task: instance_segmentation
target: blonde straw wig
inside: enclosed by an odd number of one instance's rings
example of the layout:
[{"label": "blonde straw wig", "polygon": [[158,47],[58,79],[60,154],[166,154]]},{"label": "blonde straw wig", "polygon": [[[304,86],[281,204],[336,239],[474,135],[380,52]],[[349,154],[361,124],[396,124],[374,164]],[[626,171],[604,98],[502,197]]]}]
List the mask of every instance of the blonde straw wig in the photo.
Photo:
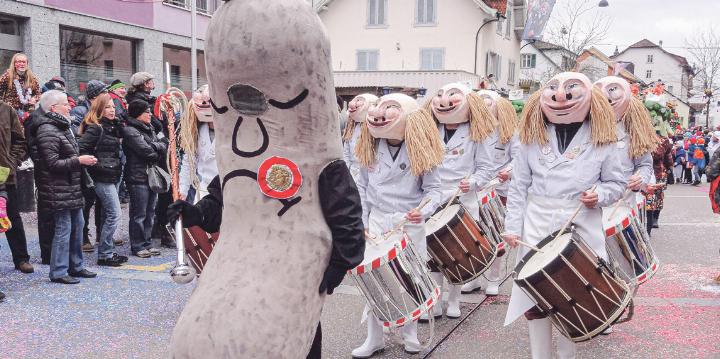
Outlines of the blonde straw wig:
[{"label": "blonde straw wig", "polygon": [[343,142],[348,142],[352,139],[352,135],[357,124],[356,122],[348,118],[346,125],[345,130],[342,137]]},{"label": "blonde straw wig", "polygon": [[[405,143],[410,163],[412,175],[419,176],[430,171],[441,163],[444,157],[444,147],[441,142],[439,133],[436,124],[433,120],[431,113],[423,108],[410,113],[407,118],[407,122],[405,132]],[[378,140],[371,135],[367,123],[363,123],[360,136],[355,148],[355,155],[362,166],[367,168],[373,165],[376,161]]]},{"label": "blonde straw wig", "polygon": [[649,152],[653,152],[656,148],[658,144],[657,137],[648,111],[641,100],[633,95],[627,109],[621,120],[630,138],[630,145],[628,151],[630,157],[635,159],[640,157]]},{"label": "blonde straw wig", "polygon": [[[595,145],[603,145],[613,143],[617,141],[615,122],[615,116],[612,108],[607,99],[597,87],[593,86],[591,98],[590,115],[591,141]],[[548,140],[546,129],[546,121],[541,109],[540,104],[541,89],[533,94],[529,99],[523,110],[520,137],[521,142],[525,144],[535,143],[540,144],[546,144]]]},{"label": "blonde straw wig", "polygon": [[517,115],[511,101],[501,97],[496,100],[497,115],[497,119],[499,127],[499,139],[502,144],[507,144],[511,139],[517,127]]},{"label": "blonde straw wig", "polygon": [[470,117],[470,136],[472,141],[481,142],[493,133],[493,132],[498,125],[498,122],[490,112],[481,96],[474,92],[470,92],[466,97],[466,101],[468,101]]},{"label": "blonde straw wig", "polygon": [[432,117],[432,114],[424,109],[420,109],[408,115],[405,133],[405,141],[411,168],[413,175],[418,176],[430,171],[443,162],[444,156],[444,147],[441,141],[437,126]]}]

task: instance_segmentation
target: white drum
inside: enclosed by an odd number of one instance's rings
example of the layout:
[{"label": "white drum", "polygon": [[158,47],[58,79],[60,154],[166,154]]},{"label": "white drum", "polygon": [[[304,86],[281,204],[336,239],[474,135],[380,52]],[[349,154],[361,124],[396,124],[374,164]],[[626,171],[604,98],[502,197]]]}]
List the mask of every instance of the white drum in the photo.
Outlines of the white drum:
[{"label": "white drum", "polygon": [[408,236],[403,233],[391,235],[388,239],[378,244],[367,242],[364,261],[357,267],[348,271],[367,300],[370,307],[385,327],[399,327],[409,322],[418,320],[422,314],[429,311],[437,302],[440,295],[439,287],[432,280],[428,274],[425,263],[419,255]]},{"label": "white drum", "polygon": [[641,221],[638,214],[633,207],[619,206],[616,211],[614,207],[603,208],[603,227],[605,235],[607,252],[612,266],[617,275],[632,286],[640,285],[650,279],[657,271],[659,267],[659,262],[652,247],[644,225]]}]

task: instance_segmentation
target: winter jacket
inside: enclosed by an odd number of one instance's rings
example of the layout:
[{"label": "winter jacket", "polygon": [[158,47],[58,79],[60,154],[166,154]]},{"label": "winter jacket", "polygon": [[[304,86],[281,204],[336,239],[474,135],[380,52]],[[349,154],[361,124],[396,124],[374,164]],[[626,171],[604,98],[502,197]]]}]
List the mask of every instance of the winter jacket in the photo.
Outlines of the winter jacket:
[{"label": "winter jacket", "polygon": [[119,182],[122,169],[120,159],[122,132],[122,127],[118,119],[110,120],[102,117],[100,124],[87,126],[79,141],[80,154],[86,154],[95,156],[98,161],[96,165],[88,168],[90,175],[95,182],[108,183],[114,184]]},{"label": "winter jacket", "polygon": [[39,161],[35,165],[35,171],[37,171],[36,182],[38,193],[38,206],[56,211],[83,208],[84,202],[81,187],[81,165],[78,157],[79,153],[75,135],[71,132],[69,120],[59,114],[50,112],[44,115],[37,124],[36,140]]},{"label": "winter jacket", "polygon": [[82,123],[91,105],[89,101],[86,100],[73,108],[70,112],[72,122],[71,126],[73,133],[77,135],[78,129]]},{"label": "winter jacket", "polygon": [[23,128],[19,121],[16,111],[9,105],[0,101],[0,166],[10,168],[10,174],[6,182],[8,184],[15,184],[15,173],[18,166],[26,157],[27,153],[26,142]]},{"label": "winter jacket", "polygon": [[712,181],[720,175],[720,151],[715,151],[715,152],[710,160],[706,169],[706,175],[709,181]]},{"label": "winter jacket", "polygon": [[696,146],[694,150],[690,153],[690,161],[693,165],[694,167],[698,167],[698,171],[704,169],[706,163],[705,158],[703,151],[703,146]]},{"label": "winter jacket", "polygon": [[686,152],[684,148],[681,147],[676,149],[674,159],[674,164],[675,166],[680,165],[684,165],[687,161]]},{"label": "winter jacket", "polygon": [[151,125],[146,124],[134,118],[129,118],[127,124],[123,129],[123,149],[126,156],[126,161],[124,173],[126,183],[133,184],[148,184],[147,171],[148,166],[159,164],[159,160],[164,160],[167,149],[167,140],[158,138]]},{"label": "winter jacket", "polygon": [[154,96],[150,95],[150,93],[142,91],[134,91],[131,89],[126,95],[125,100],[127,104],[129,104],[134,101],[139,100],[145,101],[148,105],[151,110],[154,110],[155,103],[157,98]]},{"label": "winter jacket", "polygon": [[[14,110],[29,111],[33,111],[36,106],[38,107],[38,103],[41,93],[39,82],[36,77],[34,85],[30,90],[31,97],[35,98],[36,102],[35,106],[29,105],[30,104],[23,105],[20,100],[17,94],[17,89],[12,81],[8,87],[9,71],[6,71],[0,78],[0,100],[11,106]],[[28,90],[25,77],[16,77],[23,91],[23,95],[26,95]]]}]

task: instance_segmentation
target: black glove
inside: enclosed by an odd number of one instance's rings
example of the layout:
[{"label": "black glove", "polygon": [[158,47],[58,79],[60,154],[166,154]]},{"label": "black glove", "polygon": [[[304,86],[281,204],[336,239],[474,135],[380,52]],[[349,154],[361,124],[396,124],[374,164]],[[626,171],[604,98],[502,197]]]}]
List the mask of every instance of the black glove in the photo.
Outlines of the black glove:
[{"label": "black glove", "polygon": [[320,286],[319,291],[322,295],[326,290],[328,295],[333,294],[334,289],[339,286],[343,279],[347,271],[334,265],[330,264],[326,269],[322,280]]},{"label": "black glove", "polygon": [[184,200],[177,200],[168,207],[167,214],[168,222],[170,223],[175,222],[182,214],[183,227],[188,228],[188,227],[197,226],[202,224],[203,216],[202,212],[195,206]]}]

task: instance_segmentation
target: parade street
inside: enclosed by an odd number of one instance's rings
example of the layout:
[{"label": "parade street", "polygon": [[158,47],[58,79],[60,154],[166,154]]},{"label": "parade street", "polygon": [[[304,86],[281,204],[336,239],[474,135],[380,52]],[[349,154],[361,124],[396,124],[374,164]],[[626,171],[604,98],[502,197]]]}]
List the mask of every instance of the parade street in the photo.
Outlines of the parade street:
[{"label": "parade street", "polygon": [[[98,277],[73,286],[50,283],[47,276],[48,266],[40,265],[34,216],[24,215],[35,274],[26,275],[15,271],[4,241],[0,257],[0,285],[9,296],[0,306],[0,358],[168,358],[170,338],[174,324],[195,284],[181,286],[173,283],[167,273],[174,263],[175,251],[164,248],[162,256],[144,260],[132,256],[128,265],[115,269],[95,266],[95,254],[86,255],[86,263],[90,270],[99,272]],[[660,228],[653,232],[653,245],[662,263],[659,273],[641,288],[637,296],[634,317],[630,322],[614,326],[614,333],[579,345],[579,358],[690,358],[720,358],[720,286],[712,281],[720,269],[718,257],[720,220],[712,215],[707,197],[707,183],[697,187],[677,184],[669,187],[660,221]],[[500,296],[486,300],[483,294],[463,295],[463,318],[456,320],[443,319],[436,323],[433,343],[426,351],[412,357],[455,358],[528,358],[527,321],[519,320],[507,327],[502,327],[510,288],[509,279],[501,288]],[[322,319],[323,331],[323,356],[327,358],[349,358],[351,350],[363,342],[365,327],[360,321],[365,301],[355,289],[351,280],[347,279],[326,302]],[[398,343],[399,337],[395,333],[386,335],[387,349],[380,358],[408,358]],[[418,331],[421,341],[428,337],[428,325],[421,324]],[[127,238],[125,223],[119,236]],[[126,255],[129,249],[126,243],[120,253]]]}]

